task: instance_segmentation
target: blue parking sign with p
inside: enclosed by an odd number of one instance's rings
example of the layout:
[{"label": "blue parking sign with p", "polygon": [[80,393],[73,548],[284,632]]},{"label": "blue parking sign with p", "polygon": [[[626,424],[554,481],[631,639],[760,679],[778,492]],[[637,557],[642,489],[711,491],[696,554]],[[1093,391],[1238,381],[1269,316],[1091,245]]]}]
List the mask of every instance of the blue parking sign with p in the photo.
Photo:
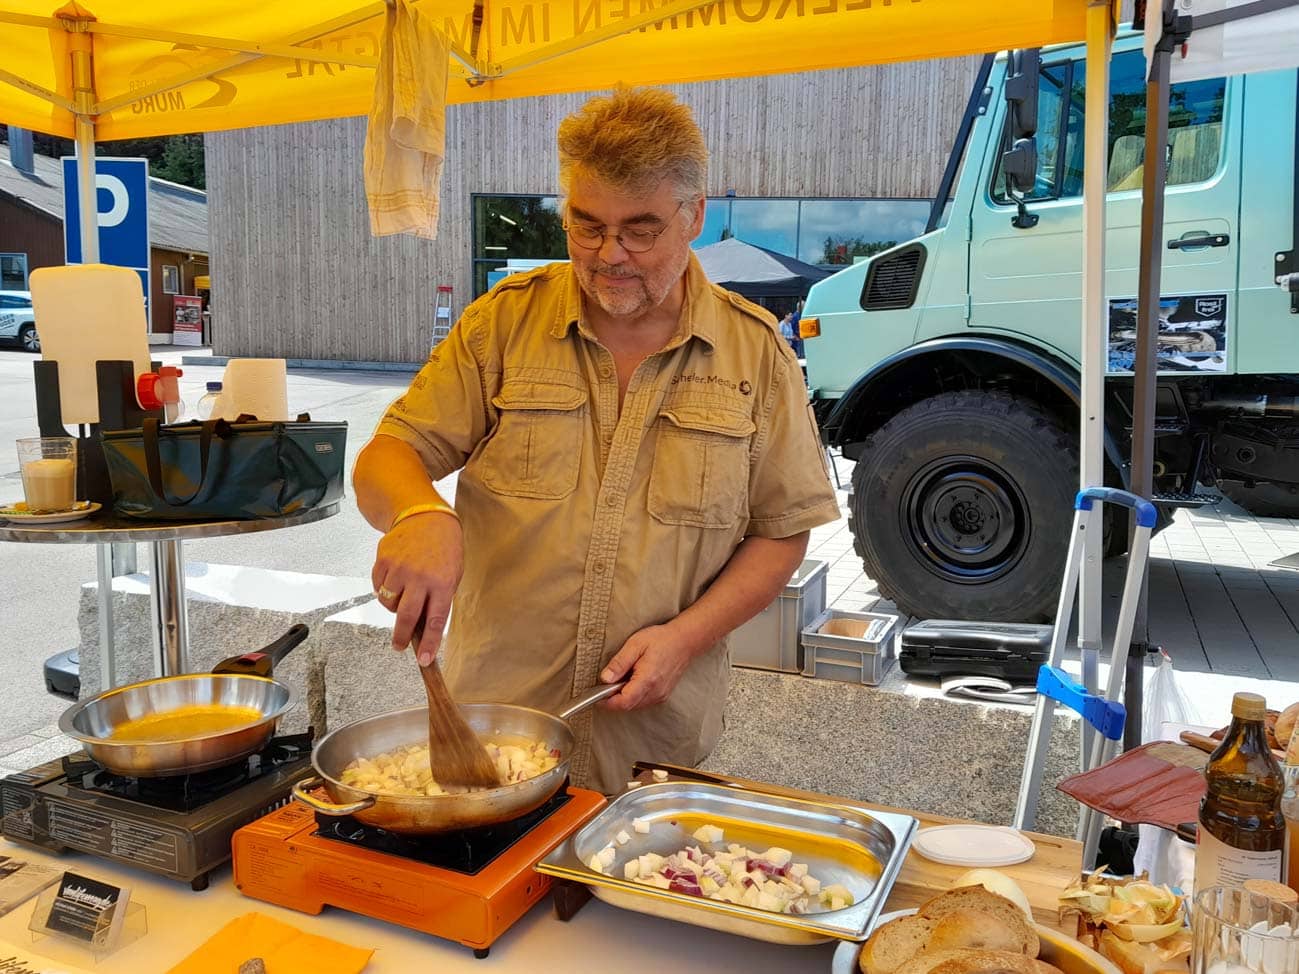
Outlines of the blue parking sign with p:
[{"label": "blue parking sign with p", "polygon": [[[95,161],[98,233],[99,237],[99,262],[131,268],[140,274],[147,315],[150,292],[149,282],[150,248],[148,201],[148,159],[97,157]],[[83,263],[80,233],[80,211],[75,157],[63,157],[65,254],[67,264]]]}]

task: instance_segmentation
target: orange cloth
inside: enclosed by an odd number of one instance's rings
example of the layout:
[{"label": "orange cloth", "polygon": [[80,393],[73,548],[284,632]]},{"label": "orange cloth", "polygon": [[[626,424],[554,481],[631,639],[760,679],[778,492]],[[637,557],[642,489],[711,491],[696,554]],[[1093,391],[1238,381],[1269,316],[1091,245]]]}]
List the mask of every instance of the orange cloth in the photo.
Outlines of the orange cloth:
[{"label": "orange cloth", "polygon": [[374,950],[353,947],[322,937],[311,935],[263,914],[252,912],[232,920],[173,969],[168,974],[235,974],[243,963],[252,958],[261,958],[267,974],[359,974],[367,965]]}]

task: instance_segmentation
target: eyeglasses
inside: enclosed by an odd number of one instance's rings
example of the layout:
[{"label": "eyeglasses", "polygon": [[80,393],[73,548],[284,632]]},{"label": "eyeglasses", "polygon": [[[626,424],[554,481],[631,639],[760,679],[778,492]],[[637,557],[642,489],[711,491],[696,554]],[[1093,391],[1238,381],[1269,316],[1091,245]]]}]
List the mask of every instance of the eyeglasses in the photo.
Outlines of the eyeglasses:
[{"label": "eyeglasses", "polygon": [[606,238],[612,235],[619,246],[630,253],[645,253],[653,248],[659,237],[663,234],[684,205],[684,200],[660,228],[654,230],[631,227],[615,228],[611,229],[604,225],[596,225],[564,221],[563,227],[574,244],[586,250],[598,250],[603,246]]}]

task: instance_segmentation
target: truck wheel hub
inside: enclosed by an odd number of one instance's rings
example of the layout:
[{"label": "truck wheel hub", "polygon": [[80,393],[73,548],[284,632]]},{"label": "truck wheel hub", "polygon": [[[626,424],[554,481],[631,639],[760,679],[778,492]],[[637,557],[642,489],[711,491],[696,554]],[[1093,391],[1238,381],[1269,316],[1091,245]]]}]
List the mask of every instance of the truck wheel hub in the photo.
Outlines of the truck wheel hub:
[{"label": "truck wheel hub", "polygon": [[1011,571],[1027,547],[1029,522],[1027,504],[1014,479],[994,464],[975,457],[963,456],[935,460],[914,474],[904,491],[904,512],[910,539],[928,568],[945,579],[970,584],[983,583]]}]

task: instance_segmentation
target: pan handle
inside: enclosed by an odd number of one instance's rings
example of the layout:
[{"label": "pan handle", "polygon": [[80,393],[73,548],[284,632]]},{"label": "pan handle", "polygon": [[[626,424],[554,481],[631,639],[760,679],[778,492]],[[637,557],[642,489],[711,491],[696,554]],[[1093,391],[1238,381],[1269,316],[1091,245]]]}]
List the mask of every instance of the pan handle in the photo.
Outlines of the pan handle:
[{"label": "pan handle", "polygon": [[617,693],[626,686],[628,681],[622,681],[614,683],[595,687],[569,700],[556,715],[562,720],[566,720],[590,706]]},{"label": "pan handle", "polygon": [[294,783],[292,787],[293,798],[321,813],[332,816],[346,816],[365,810],[376,804],[376,797],[368,796],[360,801],[344,804],[328,802],[309,793],[309,789],[313,789],[323,784],[323,780],[319,775]]},{"label": "pan handle", "polygon": [[290,651],[306,640],[309,634],[309,627],[300,623],[294,625],[283,635],[269,644],[257,650],[224,660],[211,670],[215,674],[233,673],[271,677],[274,667],[278,665]]}]

